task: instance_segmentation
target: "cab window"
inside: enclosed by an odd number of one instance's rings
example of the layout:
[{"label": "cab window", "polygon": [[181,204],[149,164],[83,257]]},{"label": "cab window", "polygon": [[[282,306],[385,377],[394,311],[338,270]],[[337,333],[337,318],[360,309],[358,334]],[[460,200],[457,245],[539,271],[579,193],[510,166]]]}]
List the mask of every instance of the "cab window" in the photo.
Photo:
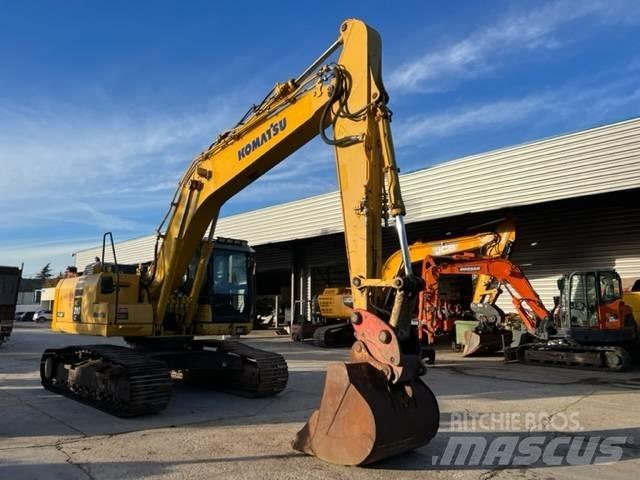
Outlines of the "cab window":
[{"label": "cab window", "polygon": [[571,326],[588,327],[597,325],[597,295],[595,274],[591,273],[583,274],[579,274],[571,277],[570,303],[571,315]]},{"label": "cab window", "polygon": [[600,298],[603,303],[614,301],[621,298],[621,286],[619,277],[614,272],[601,272],[599,276],[599,290]]}]

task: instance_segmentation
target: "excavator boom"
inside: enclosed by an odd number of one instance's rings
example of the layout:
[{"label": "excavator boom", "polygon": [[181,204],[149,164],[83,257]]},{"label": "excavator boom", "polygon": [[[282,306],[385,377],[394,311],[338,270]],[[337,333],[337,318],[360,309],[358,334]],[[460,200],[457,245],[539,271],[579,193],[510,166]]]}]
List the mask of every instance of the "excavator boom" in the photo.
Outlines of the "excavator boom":
[{"label": "excavator boom", "polygon": [[[449,257],[440,257],[428,256],[423,260],[422,277],[425,283],[424,289],[420,294],[419,322],[423,329],[431,336],[435,335],[436,323],[435,311],[438,304],[439,288],[440,275],[467,275],[488,276],[509,289],[514,307],[519,314],[527,330],[532,334],[536,332],[539,322],[551,318],[551,313],[546,309],[537,293],[519,267],[508,259],[501,258],[479,257],[472,255],[456,255]],[[492,303],[493,299],[488,302],[484,299],[482,303]]]},{"label": "excavator boom", "polygon": [[[276,86],[263,103],[253,108],[235,128],[223,134],[205,151],[195,158],[183,177],[167,215],[169,219],[164,233],[158,234],[162,244],[149,272],[148,287],[155,309],[155,327],[160,333],[168,304],[186,269],[208,228],[210,237],[215,233],[215,220],[222,205],[230,198],[319,134],[335,148],[339,188],[341,196],[349,269],[352,279],[380,279],[381,259],[381,224],[383,211],[388,211],[399,226],[400,251],[408,251],[402,218],[405,212],[400,190],[390,128],[390,114],[386,107],[388,96],[383,86],[381,74],[381,41],[377,32],[358,20],[343,22],[338,40],[299,77]],[[354,308],[368,309],[371,298],[368,287],[360,288],[353,286]],[[341,51],[336,63],[322,66],[324,61],[340,47]],[[332,125],[335,137],[331,139],[323,132],[328,125]],[[205,249],[202,253],[202,261],[211,252]],[[197,293],[199,285],[194,285],[191,290]]]},{"label": "excavator boom", "polygon": [[[527,363],[603,369],[622,371],[629,367],[630,357],[624,345],[635,341],[635,327],[631,309],[623,302],[621,294],[617,296],[613,293],[603,301],[594,288],[588,292],[594,296],[591,303],[593,317],[615,318],[618,322],[599,323],[597,328],[587,328],[579,324],[578,314],[586,314],[586,309],[580,307],[579,292],[587,295],[587,289],[582,288],[586,278],[602,277],[601,288],[612,286],[611,292],[621,291],[619,275],[614,271],[575,272],[564,276],[559,282],[560,290],[560,303],[553,313],[547,310],[537,293],[521,269],[508,259],[480,257],[468,254],[448,257],[428,257],[424,260],[422,274],[425,285],[420,295],[419,318],[419,332],[424,332],[431,340],[442,323],[438,316],[439,294],[439,279],[441,275],[483,275],[495,279],[499,291],[504,287],[511,296],[513,305],[526,330],[521,336],[517,346],[511,347],[511,332],[503,329],[499,324],[501,312],[489,303],[472,303],[471,309],[485,318],[473,331],[465,331],[465,355],[483,351],[496,351],[505,346],[505,359]],[[577,304],[578,312],[570,312]]]},{"label": "excavator boom", "polygon": [[[514,222],[508,218],[502,220],[495,230],[491,231],[427,242],[417,241],[409,246],[409,263],[413,265],[424,262],[425,257],[460,254],[473,252],[488,258],[508,258],[516,236]],[[328,325],[295,325],[292,334],[293,340],[301,340],[312,335],[312,343],[317,346],[326,347],[339,347],[352,345],[353,341],[353,327],[344,321],[351,313],[351,308],[344,305],[344,299],[348,298],[351,304],[351,289],[339,288],[327,288],[318,298],[319,310],[322,318]],[[500,292],[491,276],[480,274],[474,290],[473,302],[481,302],[494,303]],[[381,279],[391,281],[403,273],[404,261],[402,251],[397,250],[387,258],[382,267]]]},{"label": "excavator boom", "polygon": [[[422,262],[428,256],[443,256],[460,254],[466,252],[476,252],[479,256],[495,258],[499,257],[508,258],[516,238],[515,225],[511,219],[504,219],[495,230],[475,234],[425,242],[418,241],[409,246],[410,263]],[[389,256],[382,267],[382,278],[391,279],[400,274],[403,263],[401,251],[397,250]]]}]

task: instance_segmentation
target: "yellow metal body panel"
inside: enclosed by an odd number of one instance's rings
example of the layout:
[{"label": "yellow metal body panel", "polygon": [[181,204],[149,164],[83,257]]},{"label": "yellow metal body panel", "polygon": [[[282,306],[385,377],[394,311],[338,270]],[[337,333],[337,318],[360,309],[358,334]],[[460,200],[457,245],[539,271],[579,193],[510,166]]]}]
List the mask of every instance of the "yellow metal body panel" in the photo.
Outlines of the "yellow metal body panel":
[{"label": "yellow metal body panel", "polygon": [[[492,257],[501,257],[515,240],[516,236],[515,226],[511,220],[505,220],[494,231],[427,242],[417,242],[411,245],[409,249],[411,263],[420,262],[427,256],[443,256],[476,251],[483,256]],[[395,278],[400,273],[402,266],[401,251],[397,251],[388,257],[382,268],[382,279],[389,280]]]},{"label": "yellow metal body panel", "polygon": [[[104,336],[153,336],[153,309],[151,304],[137,301],[139,280],[138,275],[120,274],[121,289],[119,297],[117,319],[115,313],[115,293],[101,293],[100,286],[103,278],[114,274],[108,273],[99,273],[80,277],[64,279],[59,282],[56,288],[52,325],[52,330],[65,333]],[[198,305],[193,331],[194,335],[226,335],[245,334],[251,331],[252,326],[250,322],[242,323],[213,323],[210,305]]]},{"label": "yellow metal body panel", "polygon": [[[417,242],[409,246],[410,259],[412,263],[421,262],[428,256],[444,256],[458,254],[466,252],[476,252],[483,256],[494,258],[505,256],[516,239],[516,233],[515,226],[512,220],[508,219],[499,224],[494,232],[485,232],[477,234],[427,242]],[[480,275],[477,280],[473,298],[473,302],[481,302],[494,303],[499,293],[498,288],[490,288],[492,277],[485,275]],[[395,251],[386,261],[382,269],[382,279],[390,280],[398,276],[402,267],[402,257],[400,251]]]},{"label": "yellow metal body panel", "polygon": [[63,279],[59,281],[56,287],[52,324],[52,330],[66,333],[105,336],[148,336],[152,334],[153,322],[153,310],[151,304],[139,302],[139,277],[134,274],[120,274],[120,289],[116,316],[115,288],[109,293],[104,292],[102,285],[105,278],[111,286],[115,286],[115,274],[104,272],[79,277]]},{"label": "yellow metal body panel", "polygon": [[[136,275],[121,274],[120,282],[122,287],[118,304],[118,318],[115,313],[115,293],[105,294],[99,292],[102,278],[113,275],[109,273],[99,273],[80,277],[63,279],[57,284],[51,329],[58,332],[109,337],[136,337],[153,335],[153,309],[150,303],[137,302],[137,287],[139,279]],[[214,323],[211,317],[211,307],[207,305],[198,305],[193,331],[193,335],[233,335],[250,333],[252,327],[251,323]]]},{"label": "yellow metal body panel", "polygon": [[321,316],[327,319],[349,319],[353,311],[353,309],[345,304],[347,302],[352,303],[353,299],[350,288],[325,288],[322,294],[318,296],[318,303]]},{"label": "yellow metal body panel", "polygon": [[211,311],[211,307],[208,305],[198,305],[193,326],[193,333],[196,335],[234,335],[247,334],[252,330],[253,326],[250,322],[234,323],[213,322]]},{"label": "yellow metal body panel", "polygon": [[627,305],[632,309],[633,316],[640,333],[640,292],[623,292],[623,302]]}]

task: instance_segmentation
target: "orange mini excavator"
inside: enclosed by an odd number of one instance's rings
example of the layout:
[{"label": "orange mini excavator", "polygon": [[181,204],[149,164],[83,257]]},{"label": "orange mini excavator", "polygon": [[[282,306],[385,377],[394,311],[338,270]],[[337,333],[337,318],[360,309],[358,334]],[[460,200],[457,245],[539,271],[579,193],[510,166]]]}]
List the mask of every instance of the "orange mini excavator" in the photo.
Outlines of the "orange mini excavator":
[{"label": "orange mini excavator", "polygon": [[[638,341],[632,310],[622,300],[621,278],[614,270],[575,272],[564,275],[558,282],[560,293],[553,311],[547,309],[521,269],[509,259],[479,257],[468,254],[448,257],[425,257],[421,274],[426,286],[419,296],[419,336],[430,344],[440,331],[452,331],[454,323],[438,314],[440,275],[482,275],[490,277],[511,294],[513,304],[526,330],[515,347],[507,348],[505,353],[508,359],[529,363],[564,365],[592,368],[602,368],[618,371],[626,369],[632,363],[627,348]],[[479,351],[495,350],[496,344],[507,347],[511,340],[511,333],[503,328],[504,315],[498,307],[482,300],[471,305],[479,321],[474,331],[465,332],[465,351],[466,355]],[[498,298],[494,294],[491,303]]]}]

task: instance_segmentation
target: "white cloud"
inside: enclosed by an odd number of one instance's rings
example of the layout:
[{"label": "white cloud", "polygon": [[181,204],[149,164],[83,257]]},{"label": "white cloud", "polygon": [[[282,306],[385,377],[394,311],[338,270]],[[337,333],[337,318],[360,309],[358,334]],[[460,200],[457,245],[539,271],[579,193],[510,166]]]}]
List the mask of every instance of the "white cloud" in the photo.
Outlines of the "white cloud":
[{"label": "white cloud", "polygon": [[95,246],[96,242],[96,238],[61,238],[55,241],[47,241],[25,242],[18,244],[5,244],[0,250],[0,264],[4,265],[19,266],[24,261],[24,275],[27,277],[33,277],[46,263],[51,263],[52,270],[56,274],[66,268],[66,266],[75,264],[71,253]]},{"label": "white cloud", "polygon": [[[151,165],[163,166],[177,160],[186,163],[196,151],[192,151],[194,142],[201,147],[225,126],[229,126],[230,110],[228,101],[216,101],[215,107],[203,112],[175,117],[155,112],[131,113],[134,109],[127,105],[93,105],[85,106],[56,102],[42,102],[35,109],[5,101],[0,106],[1,115],[0,136],[0,162],[3,167],[0,185],[4,195],[32,196],[40,189],[50,193],[65,193],[77,197],[81,191],[95,193],[95,188],[108,190],[115,185],[126,185],[126,179],[142,180],[134,175],[146,173],[153,177],[157,172]],[[191,152],[185,157],[185,151]]]},{"label": "white cloud", "polygon": [[[6,264],[18,264],[25,260],[27,271],[36,270],[48,261],[46,256],[56,256],[54,268],[64,268],[77,244],[69,234],[77,232],[81,235],[96,234],[90,245],[99,243],[102,231],[114,231],[119,239],[151,233],[164,213],[181,176],[192,158],[225,129],[231,127],[247,107],[247,93],[237,91],[234,95],[212,100],[201,109],[173,116],[136,105],[105,101],[100,95],[86,99],[86,105],[57,101],[42,101],[31,106],[0,98],[0,199],[4,206],[0,211],[0,256]],[[330,190],[333,186],[332,148],[312,142],[233,199],[237,211],[267,203],[276,203]],[[39,244],[35,246],[8,245],[4,239],[15,238],[15,234],[51,239],[68,239],[58,245]]]},{"label": "white cloud", "polygon": [[558,48],[561,44],[558,35],[577,20],[589,18],[601,24],[637,22],[640,16],[638,4],[632,0],[609,1],[601,0],[584,0],[580,1],[562,1],[547,3],[537,9],[505,16],[493,25],[476,31],[461,40],[427,52],[395,69],[389,76],[388,87],[396,92],[440,90],[449,82],[472,77],[485,73],[494,69],[509,55],[526,50]]},{"label": "white cloud", "polygon": [[395,143],[399,147],[415,147],[429,143],[432,139],[455,136],[501,126],[512,128],[516,125],[526,122],[548,121],[570,123],[567,119],[579,119],[582,125],[599,123],[607,114],[616,113],[623,109],[637,104],[640,100],[640,91],[635,77],[615,82],[609,82],[601,86],[573,84],[549,91],[517,98],[504,98],[491,102],[473,105],[462,108],[416,115],[394,126]]},{"label": "white cloud", "polygon": [[[173,116],[133,102],[124,105],[114,99],[105,100],[103,95],[86,94],[82,99],[84,103],[53,100],[32,100],[30,104],[0,97],[0,199],[4,207],[0,210],[0,256],[6,264],[18,264],[25,260],[27,272],[40,267],[32,261],[45,262],[46,255],[56,256],[64,247],[67,255],[56,268],[63,268],[76,245],[70,235],[95,233],[94,244],[99,242],[101,231],[114,230],[128,236],[150,233],[167,206],[180,175],[193,156],[208,145],[215,136],[232,125],[239,116],[240,95],[212,99],[199,108]],[[8,246],[7,239],[31,236],[35,238],[52,239],[66,238],[67,242],[56,246],[23,247],[19,245]],[[139,221],[150,217],[154,220]]]},{"label": "white cloud", "polygon": [[490,126],[507,124],[527,118],[535,111],[545,105],[546,95],[535,95],[518,99],[500,100],[495,102],[430,114],[416,115],[401,124],[393,130],[397,132],[396,137],[396,143],[399,147],[417,145],[427,142],[434,137],[443,137],[466,132],[470,130],[480,130]]}]

